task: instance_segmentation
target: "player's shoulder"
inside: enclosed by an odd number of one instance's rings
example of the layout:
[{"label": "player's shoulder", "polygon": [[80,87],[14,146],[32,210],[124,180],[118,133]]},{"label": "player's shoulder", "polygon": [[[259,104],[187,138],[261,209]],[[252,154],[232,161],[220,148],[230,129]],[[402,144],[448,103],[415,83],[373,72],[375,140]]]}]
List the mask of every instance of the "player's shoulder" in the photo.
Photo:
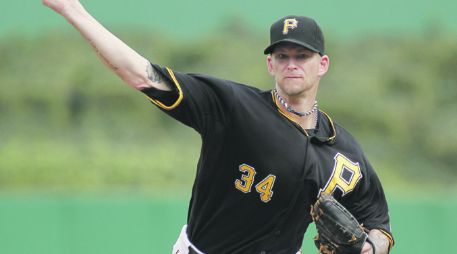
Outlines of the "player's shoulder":
[{"label": "player's shoulder", "polygon": [[244,93],[242,92],[249,93],[259,94],[263,93],[263,91],[253,86],[221,77],[218,77],[211,74],[191,72],[183,71],[172,69],[155,64],[152,64],[153,67],[162,72],[165,76],[169,76],[171,71],[173,78],[175,77],[179,80],[183,80],[185,84],[186,83],[193,85],[198,85],[198,84],[209,87],[213,89],[226,89],[233,90],[233,92]]},{"label": "player's shoulder", "polygon": [[258,94],[262,94],[264,91],[252,85],[245,83],[224,78],[214,76],[209,74],[195,73],[188,73],[186,74],[190,76],[205,83],[217,86],[223,86],[230,87],[231,91],[232,89],[234,93],[243,93]]},{"label": "player's shoulder", "polygon": [[327,118],[330,126],[334,128],[334,138],[333,142],[334,144],[346,147],[362,152],[361,146],[360,145],[354,136],[344,127],[336,120],[335,120],[328,114],[324,112],[324,114]]},{"label": "player's shoulder", "polygon": [[218,85],[229,86],[233,92],[235,96],[239,96],[262,97],[262,98],[271,96],[270,90],[264,90],[257,87],[251,84],[233,80],[226,79],[206,74],[200,74],[191,73],[192,76],[198,79],[205,80],[213,84]]},{"label": "player's shoulder", "polygon": [[338,134],[338,139],[343,140],[354,142],[355,142],[355,137],[344,127],[338,122],[334,122],[335,128]]}]

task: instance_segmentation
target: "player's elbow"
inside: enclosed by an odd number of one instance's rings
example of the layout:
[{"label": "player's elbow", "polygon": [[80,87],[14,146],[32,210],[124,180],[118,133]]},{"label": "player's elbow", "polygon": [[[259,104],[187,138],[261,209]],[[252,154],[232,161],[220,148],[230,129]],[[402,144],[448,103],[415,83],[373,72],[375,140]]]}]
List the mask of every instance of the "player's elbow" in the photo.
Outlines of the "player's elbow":
[{"label": "player's elbow", "polygon": [[120,68],[118,69],[114,69],[115,72],[117,76],[123,80],[127,85],[137,90],[141,90],[151,86],[148,84],[149,80],[148,82],[147,76],[137,72],[135,72],[125,68]]},{"label": "player's elbow", "polygon": [[172,89],[165,83],[166,82],[161,80],[157,82],[151,81],[147,75],[142,75],[138,74],[136,75],[129,75],[121,76],[122,79],[131,87],[137,90],[142,90],[148,88],[154,88],[165,91],[169,91]]},{"label": "player's elbow", "polygon": [[143,90],[143,89],[152,87],[151,82],[144,77],[138,76],[133,76],[128,77],[121,77],[126,83],[126,84],[134,89],[139,90]]}]

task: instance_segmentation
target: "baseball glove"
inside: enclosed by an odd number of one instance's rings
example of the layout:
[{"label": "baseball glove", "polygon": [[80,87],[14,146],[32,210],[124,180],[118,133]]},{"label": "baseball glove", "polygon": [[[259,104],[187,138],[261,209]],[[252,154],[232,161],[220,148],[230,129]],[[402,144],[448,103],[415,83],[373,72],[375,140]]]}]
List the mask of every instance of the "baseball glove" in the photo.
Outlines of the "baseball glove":
[{"label": "baseball glove", "polygon": [[[315,223],[318,235],[314,239],[316,246],[321,254],[360,254],[365,241],[369,241],[368,236],[364,229],[347,209],[334,199],[332,195],[322,193],[316,202],[311,208],[311,214],[312,218]],[[375,253],[373,244],[372,244],[373,253]]]}]

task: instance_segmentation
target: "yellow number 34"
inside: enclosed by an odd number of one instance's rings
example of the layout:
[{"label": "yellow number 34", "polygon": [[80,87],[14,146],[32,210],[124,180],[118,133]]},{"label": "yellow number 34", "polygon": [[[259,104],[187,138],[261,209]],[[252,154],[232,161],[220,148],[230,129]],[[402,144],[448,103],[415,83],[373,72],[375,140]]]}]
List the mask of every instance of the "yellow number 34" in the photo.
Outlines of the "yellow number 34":
[{"label": "yellow number 34", "polygon": [[[256,172],[254,168],[246,164],[239,165],[239,171],[243,172],[241,179],[235,179],[235,187],[239,190],[244,193],[250,193],[253,182],[254,183]],[[270,174],[254,186],[256,190],[260,195],[260,200],[266,203],[270,201],[273,195],[273,191],[272,191],[276,177],[276,176]]]}]

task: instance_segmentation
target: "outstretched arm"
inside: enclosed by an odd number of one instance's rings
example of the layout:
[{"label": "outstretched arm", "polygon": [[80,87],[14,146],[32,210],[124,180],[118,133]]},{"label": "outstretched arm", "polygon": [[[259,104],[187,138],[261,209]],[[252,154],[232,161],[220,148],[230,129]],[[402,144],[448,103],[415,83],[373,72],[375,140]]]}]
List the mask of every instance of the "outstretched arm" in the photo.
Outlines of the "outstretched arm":
[{"label": "outstretched arm", "polygon": [[148,60],[139,54],[102,26],[94,17],[89,14],[78,0],[42,0],[44,4],[65,18],[86,40],[93,48],[101,60],[114,72],[131,87],[138,90],[153,87],[163,90],[171,90],[167,84],[150,64]]}]

